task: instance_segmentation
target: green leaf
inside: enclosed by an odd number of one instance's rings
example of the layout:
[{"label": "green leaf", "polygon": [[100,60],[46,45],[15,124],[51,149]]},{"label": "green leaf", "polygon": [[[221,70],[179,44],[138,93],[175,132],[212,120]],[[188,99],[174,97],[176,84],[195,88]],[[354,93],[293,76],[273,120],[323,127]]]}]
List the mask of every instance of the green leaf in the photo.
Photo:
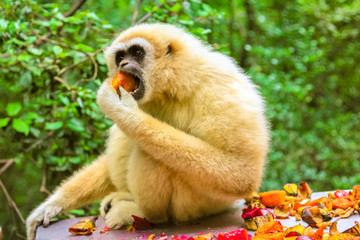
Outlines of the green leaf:
[{"label": "green leaf", "polygon": [[19,80],[19,85],[23,86],[21,87],[27,88],[31,86],[32,78],[31,72],[27,71],[26,72],[22,74]]},{"label": "green leaf", "polygon": [[14,129],[18,132],[24,133],[27,136],[29,132],[30,128],[28,124],[24,121],[20,119],[16,118],[17,119],[13,119],[12,125]]},{"label": "green leaf", "polygon": [[61,102],[66,106],[68,106],[70,103],[69,99],[67,97],[60,94],[58,96]]},{"label": "green leaf", "polygon": [[41,132],[40,130],[32,127],[30,127],[30,130],[31,134],[32,134],[37,138],[40,136]]},{"label": "green leaf", "polygon": [[96,57],[97,60],[99,64],[104,65],[106,65],[106,60],[104,54],[105,53],[99,53]]},{"label": "green leaf", "polygon": [[79,164],[81,162],[81,158],[79,157],[71,157],[70,159],[69,157],[69,162],[75,164]]},{"label": "green leaf", "polygon": [[74,119],[70,119],[67,123],[67,126],[72,130],[77,132],[81,132],[85,130],[84,124],[82,120],[73,118]]},{"label": "green leaf", "polygon": [[5,30],[7,28],[9,21],[8,21],[4,19],[0,19],[0,26],[1,30]]},{"label": "green leaf", "polygon": [[33,111],[27,113],[27,119],[37,119],[41,117],[35,112],[31,112]]},{"label": "green leaf", "polygon": [[75,45],[76,48],[81,50],[85,52],[93,52],[94,50],[93,48],[84,44],[80,43],[79,43]]},{"label": "green leaf", "polygon": [[8,103],[6,109],[8,115],[11,116],[15,116],[21,111],[22,107],[20,102],[14,102],[12,103]]},{"label": "green leaf", "polygon": [[3,127],[7,126],[7,125],[10,120],[10,118],[1,118],[0,121],[0,128]]},{"label": "green leaf", "polygon": [[27,38],[25,42],[26,44],[30,44],[36,41],[37,38],[34,36],[31,36],[27,37]]},{"label": "green leaf", "polygon": [[70,213],[78,215],[84,215],[85,213],[86,212],[82,209],[74,209],[69,211],[71,212]]},{"label": "green leaf", "polygon": [[33,54],[38,56],[39,55],[40,55],[44,52],[40,49],[30,47],[26,49],[28,50],[28,51]]},{"label": "green leaf", "polygon": [[32,57],[34,56],[32,56],[26,52],[21,53],[20,55],[18,55],[17,59],[18,57],[18,61],[22,61],[26,62],[34,58]]},{"label": "green leaf", "polygon": [[175,5],[171,7],[170,11],[177,12],[178,12],[182,9],[182,5],[178,3],[175,4]]},{"label": "green leaf", "polygon": [[59,121],[56,122],[48,123],[45,124],[45,130],[55,130],[59,129],[63,126],[63,122]]},{"label": "green leaf", "polygon": [[18,45],[20,45],[21,46],[25,44],[26,43],[22,41],[15,38],[13,38],[12,41]]},{"label": "green leaf", "polygon": [[56,55],[62,54],[61,53],[63,52],[63,48],[59,46],[55,45],[55,47],[54,45],[52,49],[54,53]]}]

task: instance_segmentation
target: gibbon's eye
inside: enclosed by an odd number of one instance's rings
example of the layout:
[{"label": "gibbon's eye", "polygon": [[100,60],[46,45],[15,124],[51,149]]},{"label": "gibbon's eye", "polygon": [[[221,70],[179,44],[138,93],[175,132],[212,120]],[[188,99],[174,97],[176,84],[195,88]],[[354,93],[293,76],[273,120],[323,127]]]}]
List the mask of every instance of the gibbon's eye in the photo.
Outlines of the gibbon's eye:
[{"label": "gibbon's eye", "polygon": [[115,60],[116,64],[118,67],[120,63],[125,57],[125,52],[123,51],[119,51],[116,53]]},{"label": "gibbon's eye", "polygon": [[170,44],[167,48],[167,50],[166,54],[168,55],[172,53],[172,48]]},{"label": "gibbon's eye", "polygon": [[136,60],[140,61],[144,58],[145,54],[145,52],[144,48],[139,45],[135,45],[131,46],[128,50],[128,53],[135,58],[136,58]]}]

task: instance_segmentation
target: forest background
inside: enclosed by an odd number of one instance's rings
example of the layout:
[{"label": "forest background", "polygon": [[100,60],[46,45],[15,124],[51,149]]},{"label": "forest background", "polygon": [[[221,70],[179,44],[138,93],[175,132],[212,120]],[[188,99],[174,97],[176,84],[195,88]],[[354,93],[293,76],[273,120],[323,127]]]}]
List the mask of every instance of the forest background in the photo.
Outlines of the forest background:
[{"label": "forest background", "polygon": [[[95,159],[103,151],[106,132],[113,122],[104,118],[96,104],[96,91],[107,73],[103,50],[117,34],[132,25],[144,22],[163,22],[175,24],[184,28],[217,50],[233,57],[258,86],[267,103],[267,116],[271,122],[272,140],[266,172],[261,190],[281,189],[284,184],[305,181],[316,191],[347,189],[360,182],[360,63],[360,0],[313,1],[309,0],[284,1],[278,0],[208,0],[160,0],[156,1],[138,0],[125,1],[115,0],[60,0],[54,1],[36,0],[3,0],[0,4],[0,216],[0,224],[7,239],[23,239],[25,235],[23,220],[58,184],[75,170]],[[62,215],[60,218],[98,213],[98,202]]]}]

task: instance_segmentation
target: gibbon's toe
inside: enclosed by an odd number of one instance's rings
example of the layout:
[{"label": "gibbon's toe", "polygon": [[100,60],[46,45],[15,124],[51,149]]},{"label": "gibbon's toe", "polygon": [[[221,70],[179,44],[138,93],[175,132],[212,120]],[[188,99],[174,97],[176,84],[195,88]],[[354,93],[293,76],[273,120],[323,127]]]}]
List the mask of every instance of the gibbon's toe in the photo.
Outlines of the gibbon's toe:
[{"label": "gibbon's toe", "polygon": [[111,201],[110,201],[104,206],[103,211],[104,209],[104,214],[107,214],[111,208],[112,204],[111,206]]},{"label": "gibbon's toe", "polygon": [[41,205],[30,214],[26,221],[27,237],[28,240],[32,240],[35,239],[36,233],[36,229],[41,225],[45,226],[46,228],[49,224],[51,219],[61,213],[63,209],[62,207],[52,202],[48,202]]},{"label": "gibbon's toe", "polygon": [[144,215],[141,210],[135,202],[134,199],[130,193],[120,192],[115,192],[105,197],[101,205],[100,209],[101,215],[104,219],[107,226],[112,229],[119,229],[133,224],[134,220],[132,216],[133,215],[144,218]]},{"label": "gibbon's toe", "polygon": [[[113,229],[119,229],[133,224],[134,220],[132,216],[133,215],[135,215],[143,218],[144,216],[142,212],[135,202],[127,200],[121,200],[117,201],[112,201],[111,204],[111,208],[106,208],[107,212],[106,212],[104,217],[106,225],[110,228]],[[104,211],[105,213],[105,208]]]}]

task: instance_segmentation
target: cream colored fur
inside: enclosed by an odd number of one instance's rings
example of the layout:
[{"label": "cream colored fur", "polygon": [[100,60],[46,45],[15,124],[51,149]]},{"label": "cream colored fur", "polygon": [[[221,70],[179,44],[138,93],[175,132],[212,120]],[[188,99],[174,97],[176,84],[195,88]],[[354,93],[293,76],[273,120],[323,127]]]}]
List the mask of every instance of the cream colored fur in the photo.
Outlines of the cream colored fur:
[{"label": "cream colored fur", "polygon": [[[46,225],[49,220],[60,212],[69,210],[106,196],[101,207],[101,213],[109,227],[119,228],[132,223],[132,214],[144,217],[156,223],[171,221],[188,221],[220,212],[229,207],[236,199],[241,198],[258,189],[261,182],[269,140],[268,123],[264,116],[264,103],[254,85],[235,64],[232,59],[222,54],[212,51],[191,35],[171,25],[155,24],[144,24],[129,29],[121,34],[105,52],[109,69],[109,78],[105,80],[98,92],[98,104],[107,117],[113,120],[115,124],[111,129],[106,152],[92,164],[87,166],[61,185],[51,197],[36,209],[27,219],[28,239],[34,239],[36,227],[43,221]],[[118,70],[115,64],[115,50],[135,43],[141,44],[146,50],[144,76],[146,92],[143,98],[137,101],[121,88],[121,100],[111,85],[111,80]],[[172,47],[172,54],[166,54],[168,45]]]}]

